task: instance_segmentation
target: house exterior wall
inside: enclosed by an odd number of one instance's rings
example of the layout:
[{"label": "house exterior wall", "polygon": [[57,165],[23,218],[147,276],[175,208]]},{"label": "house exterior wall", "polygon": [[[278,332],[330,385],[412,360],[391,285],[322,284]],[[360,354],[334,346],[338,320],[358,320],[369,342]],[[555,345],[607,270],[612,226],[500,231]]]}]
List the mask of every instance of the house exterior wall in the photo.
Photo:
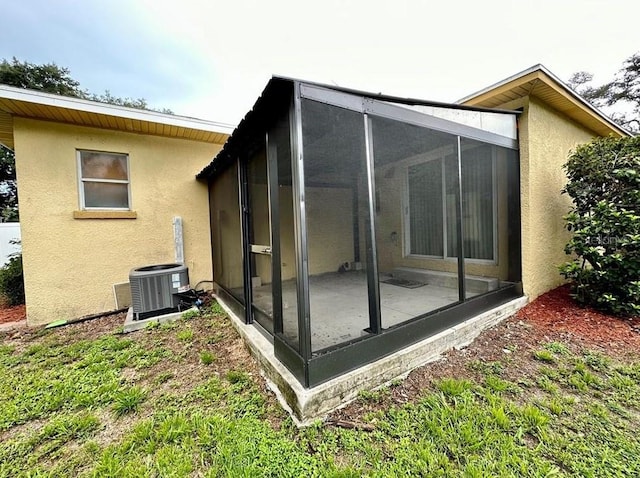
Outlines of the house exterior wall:
[{"label": "house exterior wall", "polygon": [[225,171],[218,179],[209,185],[210,192],[209,199],[211,234],[211,249],[213,257],[214,277],[219,284],[230,290],[241,289],[235,292],[239,297],[243,297],[243,258],[241,224],[237,167],[234,165]]},{"label": "house exterior wall", "polygon": [[[34,325],[115,309],[113,284],[127,282],[130,269],[147,264],[174,262],[173,217],[182,216],[185,257],[192,286],[201,280],[211,280],[212,274],[207,187],[195,180],[195,175],[220,149],[222,145],[66,125],[19,118],[14,118],[14,131],[17,175],[19,187],[25,286],[28,323]],[[131,208],[138,216],[134,219],[74,219],[74,211],[80,210],[76,152],[77,148],[129,154],[131,198]]]},{"label": "house exterior wall", "polygon": [[570,197],[560,194],[567,180],[562,167],[566,162],[570,153],[577,145],[590,141],[596,134],[555,110],[534,97],[527,97],[516,103],[501,105],[507,108],[523,107],[523,113],[519,119],[520,147],[522,258],[522,276],[524,293],[532,300],[543,293],[564,283],[557,266],[568,260],[563,250],[571,235],[564,229],[563,216],[567,214],[571,205]]},{"label": "house exterior wall", "polygon": [[[342,264],[354,261],[353,230],[352,216],[343,212],[346,210],[351,211],[352,190],[340,188],[320,188],[314,187],[305,189],[308,251],[308,266],[310,275],[317,275],[337,271]],[[292,187],[280,187],[280,229],[281,277],[283,281],[294,279],[297,274],[295,252],[293,205]],[[263,264],[257,264],[258,274],[264,283],[271,283],[270,260],[263,260]],[[268,203],[254,204],[254,210],[264,217],[268,217]],[[261,227],[268,227],[268,222],[263,221]]]},{"label": "house exterior wall", "polygon": [[[305,189],[306,201],[306,210],[309,275],[315,275],[330,272],[337,272],[341,264],[354,261],[354,245],[352,205],[352,190],[343,188],[307,188]],[[364,260],[364,251],[361,259]]]}]

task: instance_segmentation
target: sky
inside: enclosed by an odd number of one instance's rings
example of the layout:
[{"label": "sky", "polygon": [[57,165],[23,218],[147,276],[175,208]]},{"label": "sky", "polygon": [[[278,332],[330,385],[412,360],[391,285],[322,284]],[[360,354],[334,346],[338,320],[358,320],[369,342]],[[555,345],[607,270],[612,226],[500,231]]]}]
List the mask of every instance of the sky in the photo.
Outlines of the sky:
[{"label": "sky", "polygon": [[424,0],[325,0],[314,2],[303,0],[2,0],[2,19],[0,23],[0,59],[17,59],[39,64],[52,62],[70,69],[72,77],[93,94],[108,90],[115,96],[146,99],[150,107],[171,109],[175,113],[234,125],[248,112],[272,75],[281,75],[397,96],[451,102],[541,62],[564,81],[577,71],[590,71],[596,83],[611,80],[626,58],[640,50],[640,0],[445,0],[436,2]]}]

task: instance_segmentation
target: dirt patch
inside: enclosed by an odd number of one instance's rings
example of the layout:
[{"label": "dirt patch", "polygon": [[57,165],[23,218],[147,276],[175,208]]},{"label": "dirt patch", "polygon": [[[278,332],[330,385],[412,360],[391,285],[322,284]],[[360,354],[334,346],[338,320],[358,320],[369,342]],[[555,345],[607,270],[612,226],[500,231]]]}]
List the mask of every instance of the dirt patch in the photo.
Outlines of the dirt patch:
[{"label": "dirt patch", "polygon": [[[280,429],[287,414],[279,407],[274,394],[270,391],[255,360],[250,353],[226,316],[212,316],[200,317],[120,335],[127,313],[118,313],[86,321],[50,329],[38,328],[23,328],[0,331],[0,344],[12,346],[18,354],[37,344],[44,343],[48,345],[67,344],[85,340],[94,340],[106,335],[117,334],[122,340],[131,340],[149,351],[155,351],[162,356],[155,364],[141,367],[134,363],[121,370],[123,384],[141,386],[148,394],[140,410],[134,415],[116,418],[111,411],[105,410],[100,418],[104,426],[98,437],[100,443],[107,444],[118,438],[136,422],[152,415],[152,405],[159,398],[181,397],[196,387],[214,377],[225,380],[230,371],[245,372],[264,395],[268,411],[264,416],[275,429]],[[203,363],[202,353],[210,354],[211,363]]]},{"label": "dirt patch", "polygon": [[450,350],[439,360],[412,371],[405,380],[389,387],[378,399],[358,400],[328,417],[330,421],[343,420],[359,423],[367,413],[414,401],[435,389],[435,385],[440,379],[453,377],[481,382],[488,368],[495,367],[500,369],[501,377],[517,383],[527,377],[535,377],[541,364],[532,356],[542,345],[552,342],[561,342],[573,352],[578,354],[587,349],[604,353],[614,359],[627,360],[640,359],[640,319],[628,320],[617,318],[576,304],[569,295],[569,287],[563,286],[543,295],[520,310],[517,314],[483,333],[469,346],[460,350]]},{"label": "dirt patch", "polygon": [[0,308],[0,324],[5,324],[22,321],[26,319],[26,309],[24,304],[10,307],[4,307]]},{"label": "dirt patch", "polygon": [[0,343],[15,347],[16,351],[20,352],[39,341],[45,336],[56,342],[64,343],[81,340],[89,340],[96,339],[106,334],[113,333],[123,325],[127,313],[119,313],[97,318],[92,320],[50,329],[46,329],[42,326],[38,327],[14,327],[4,330],[0,330]]}]

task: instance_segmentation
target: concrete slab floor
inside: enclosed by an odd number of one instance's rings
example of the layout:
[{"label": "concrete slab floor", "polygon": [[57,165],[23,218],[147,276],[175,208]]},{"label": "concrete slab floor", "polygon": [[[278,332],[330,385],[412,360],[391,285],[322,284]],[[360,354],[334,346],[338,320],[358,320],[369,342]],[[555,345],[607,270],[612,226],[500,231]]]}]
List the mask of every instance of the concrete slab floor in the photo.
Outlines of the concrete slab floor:
[{"label": "concrete slab floor", "polygon": [[527,297],[521,297],[499,306],[383,358],[309,389],[304,388],[287,368],[275,357],[273,345],[255,326],[245,324],[243,319],[235,315],[231,309],[218,297],[218,301],[228,314],[233,325],[245,341],[251,352],[258,362],[267,381],[283,406],[292,416],[296,424],[304,426],[324,417],[330,412],[345,405],[356,398],[361,390],[371,390],[404,376],[414,369],[439,358],[441,354],[453,348],[461,348],[469,344],[483,331],[512,315],[527,303]]},{"label": "concrete slab floor", "polygon": [[[367,279],[366,271],[352,271],[344,273],[328,273],[309,277],[312,348],[313,352],[367,335],[364,329],[369,328],[369,311]],[[392,326],[458,301],[458,289],[428,284],[412,289],[380,282],[380,297],[383,329]],[[283,303],[283,324],[285,336],[293,342],[297,342],[297,314],[296,285],[295,280],[283,281],[282,289]],[[272,295],[270,283],[253,288],[253,304],[268,315],[272,316]],[[386,280],[391,275],[381,274],[380,281]],[[477,294],[469,293],[469,297]]]},{"label": "concrete slab floor", "polygon": [[146,318],[141,320],[134,320],[133,311],[131,307],[128,310],[123,329],[124,334],[146,328],[149,324],[170,322],[175,321],[181,318],[183,314],[189,310],[198,311],[197,307],[193,307],[182,311]]}]

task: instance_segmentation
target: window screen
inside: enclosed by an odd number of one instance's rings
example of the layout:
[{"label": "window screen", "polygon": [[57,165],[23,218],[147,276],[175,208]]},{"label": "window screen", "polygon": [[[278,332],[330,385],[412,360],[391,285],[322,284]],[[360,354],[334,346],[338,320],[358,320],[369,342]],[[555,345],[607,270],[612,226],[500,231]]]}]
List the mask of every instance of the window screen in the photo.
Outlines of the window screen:
[{"label": "window screen", "polygon": [[[409,249],[410,254],[441,257],[457,257],[456,191],[457,157],[454,153],[436,159],[408,166],[407,171],[407,179],[408,189],[406,206],[409,213],[408,233],[410,238]],[[462,152],[462,218],[464,234],[465,259],[494,260],[495,210],[494,173],[492,146],[479,144]],[[443,233],[443,228],[446,229],[446,245]]]},{"label": "window screen", "polygon": [[442,161],[436,160],[413,165],[408,168],[408,182],[409,186],[408,197],[410,240],[410,249],[412,254],[435,256],[443,256],[443,212]]},{"label": "window screen", "polygon": [[[462,139],[462,160],[461,164],[463,228],[465,257],[469,259],[488,260],[494,260],[495,212],[494,171],[493,146],[470,140]],[[449,235],[448,256],[456,256],[457,244],[455,235]]]}]

